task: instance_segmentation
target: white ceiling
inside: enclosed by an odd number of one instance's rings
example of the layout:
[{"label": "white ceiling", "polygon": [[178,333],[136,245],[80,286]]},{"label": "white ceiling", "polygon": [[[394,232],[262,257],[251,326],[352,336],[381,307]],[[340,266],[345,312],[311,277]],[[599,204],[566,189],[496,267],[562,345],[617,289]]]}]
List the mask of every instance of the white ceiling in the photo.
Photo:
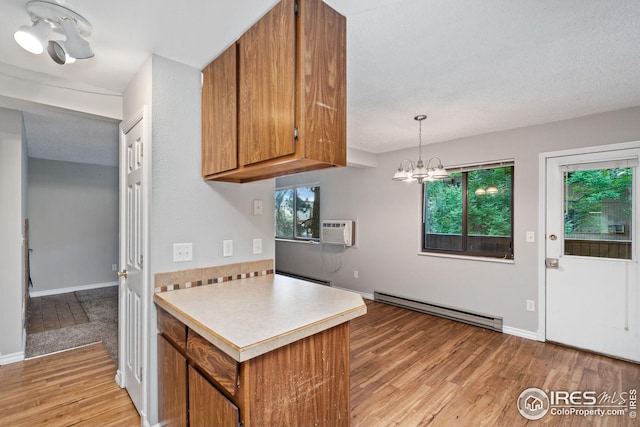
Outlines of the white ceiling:
[{"label": "white ceiling", "polygon": [[[428,143],[559,120],[640,105],[640,0],[325,0],[347,17],[348,99],[348,147],[379,153],[417,145],[417,124],[412,120],[416,114],[425,113],[430,117],[423,125],[423,142]],[[55,65],[46,55],[36,56],[25,52],[14,42],[12,34],[21,25],[30,23],[24,7],[28,0],[2,0],[0,19],[0,74],[24,70],[35,71],[64,79],[66,85],[100,88],[106,92],[121,93],[151,53],[201,69],[269,9],[276,1],[240,0],[191,0],[187,3],[156,0],[60,1],[86,18],[93,24],[93,33],[89,39],[95,52],[95,58],[64,66]]]}]

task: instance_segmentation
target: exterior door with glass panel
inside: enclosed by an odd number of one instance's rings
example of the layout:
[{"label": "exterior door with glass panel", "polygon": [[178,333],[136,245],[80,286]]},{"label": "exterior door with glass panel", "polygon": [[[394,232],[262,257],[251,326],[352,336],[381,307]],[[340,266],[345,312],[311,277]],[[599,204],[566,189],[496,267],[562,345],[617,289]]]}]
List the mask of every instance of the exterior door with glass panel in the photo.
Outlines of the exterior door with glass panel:
[{"label": "exterior door with glass panel", "polygon": [[621,358],[640,361],[640,331],[638,270],[636,246],[635,242],[638,192],[636,182],[639,149],[629,149],[599,153],[547,158],[546,261],[546,336],[548,340]]}]

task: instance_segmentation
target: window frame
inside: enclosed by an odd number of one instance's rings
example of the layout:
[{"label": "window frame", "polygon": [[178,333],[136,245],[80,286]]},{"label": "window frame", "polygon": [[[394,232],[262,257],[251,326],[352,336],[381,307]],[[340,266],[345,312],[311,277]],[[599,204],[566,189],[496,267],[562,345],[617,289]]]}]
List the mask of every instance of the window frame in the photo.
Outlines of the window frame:
[{"label": "window frame", "polygon": [[317,214],[318,220],[318,238],[301,237],[297,237],[297,229],[296,225],[298,216],[297,215],[298,211],[296,201],[297,199],[296,194],[297,188],[316,188],[320,189],[320,183],[318,182],[298,184],[274,188],[274,200],[276,192],[280,191],[293,190],[293,226],[292,224],[293,233],[293,237],[285,236],[277,236],[277,228],[275,223],[277,216],[274,208],[274,237],[276,240],[296,242],[320,242],[320,230],[321,226],[320,223],[321,191],[318,191],[317,198],[318,196],[318,211],[314,213],[314,218]]},{"label": "window frame", "polygon": [[[422,183],[422,192],[421,201],[422,205],[421,246],[420,255],[442,255],[469,258],[486,258],[511,261],[515,260],[514,241],[514,223],[515,219],[514,212],[515,188],[514,186],[515,178],[515,162],[512,160],[504,160],[495,162],[475,164],[446,168],[450,174],[460,172],[463,174],[462,185],[462,245],[462,250],[450,249],[446,249],[426,248],[427,238],[427,211],[426,206],[427,188],[428,182]],[[511,167],[510,182],[511,189],[510,208],[511,234],[510,239],[510,254],[499,254],[468,249],[468,172],[491,169],[504,168]]]}]

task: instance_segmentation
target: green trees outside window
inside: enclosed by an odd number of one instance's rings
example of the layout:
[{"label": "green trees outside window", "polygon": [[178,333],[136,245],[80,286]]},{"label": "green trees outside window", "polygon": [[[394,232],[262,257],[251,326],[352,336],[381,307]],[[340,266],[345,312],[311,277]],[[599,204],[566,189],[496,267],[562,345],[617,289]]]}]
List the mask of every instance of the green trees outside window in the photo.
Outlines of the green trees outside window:
[{"label": "green trees outside window", "polygon": [[513,255],[513,166],[473,170],[451,173],[448,179],[425,183],[424,196],[423,251],[452,252],[471,255],[497,257],[511,259]]},{"label": "green trees outside window", "polygon": [[309,240],[318,240],[320,236],[320,186],[301,186],[292,188],[278,189],[275,192],[275,238]]},{"label": "green trees outside window", "polygon": [[[566,192],[565,197],[565,219],[564,226],[566,236],[577,233],[618,234],[627,234],[627,238],[631,238],[628,232],[631,219],[632,168],[613,168],[609,169],[583,170],[565,173]],[[610,229],[612,225],[625,225],[623,232]],[[619,227],[620,231],[624,227]]]},{"label": "green trees outside window", "polygon": [[564,171],[564,255],[585,256],[624,259],[632,259],[633,221],[632,216],[633,168],[629,167],[610,168]]}]

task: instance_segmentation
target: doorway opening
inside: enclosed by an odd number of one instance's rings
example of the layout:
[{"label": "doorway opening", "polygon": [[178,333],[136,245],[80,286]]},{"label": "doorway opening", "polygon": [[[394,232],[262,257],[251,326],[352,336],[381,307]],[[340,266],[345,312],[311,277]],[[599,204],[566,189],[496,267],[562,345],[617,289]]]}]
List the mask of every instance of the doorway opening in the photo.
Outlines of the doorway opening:
[{"label": "doorway opening", "polygon": [[119,202],[118,121],[73,111],[45,107],[23,111],[23,134],[28,156],[25,179],[28,231],[25,243],[26,295],[25,326],[26,332],[25,358],[29,358],[103,341],[117,367],[118,353],[118,312]]}]

